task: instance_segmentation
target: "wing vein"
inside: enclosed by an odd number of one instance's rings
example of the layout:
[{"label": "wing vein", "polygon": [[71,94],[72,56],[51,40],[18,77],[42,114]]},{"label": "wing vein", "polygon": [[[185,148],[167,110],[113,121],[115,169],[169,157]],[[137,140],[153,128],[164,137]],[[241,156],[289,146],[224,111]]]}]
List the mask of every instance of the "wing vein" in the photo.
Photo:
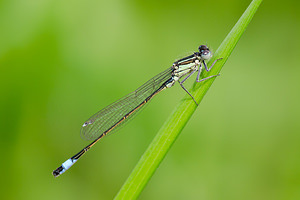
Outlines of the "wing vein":
[{"label": "wing vein", "polygon": [[[172,76],[173,68],[171,67],[157,75],[152,78],[133,92],[127,95],[104,108],[95,114],[86,121],[81,129],[81,134],[82,138],[89,140],[95,139],[104,133],[111,132],[127,123],[141,108],[145,105],[147,101],[151,99],[155,92],[157,92]],[[126,119],[122,119],[127,115]]]}]

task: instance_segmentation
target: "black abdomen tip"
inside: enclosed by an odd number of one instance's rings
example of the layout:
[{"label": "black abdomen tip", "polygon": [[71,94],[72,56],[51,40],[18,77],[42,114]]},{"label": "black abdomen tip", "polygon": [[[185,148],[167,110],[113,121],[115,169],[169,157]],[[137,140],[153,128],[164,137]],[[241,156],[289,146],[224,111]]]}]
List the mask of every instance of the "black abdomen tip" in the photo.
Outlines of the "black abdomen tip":
[{"label": "black abdomen tip", "polygon": [[61,173],[62,170],[63,172],[63,168],[61,165],[60,167],[53,171],[52,173],[54,177],[56,177],[60,175]]}]

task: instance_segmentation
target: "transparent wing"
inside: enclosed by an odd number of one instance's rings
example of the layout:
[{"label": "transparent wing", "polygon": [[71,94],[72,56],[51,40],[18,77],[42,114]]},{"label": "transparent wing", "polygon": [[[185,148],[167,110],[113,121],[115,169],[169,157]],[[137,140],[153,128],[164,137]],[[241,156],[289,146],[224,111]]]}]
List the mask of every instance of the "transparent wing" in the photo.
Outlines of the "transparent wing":
[{"label": "transparent wing", "polygon": [[[84,124],[81,129],[81,137],[88,140],[93,140],[99,137],[103,133],[111,128],[115,129],[127,123],[132,116],[136,114],[144,106],[137,107],[142,103],[157,90],[169,79],[171,78],[172,72],[172,68],[169,68],[154,77],[141,86],[135,91],[120,99],[106,107],[101,110],[88,119]],[[134,109],[136,110],[131,114],[124,120],[122,120],[126,114],[130,113]]]}]

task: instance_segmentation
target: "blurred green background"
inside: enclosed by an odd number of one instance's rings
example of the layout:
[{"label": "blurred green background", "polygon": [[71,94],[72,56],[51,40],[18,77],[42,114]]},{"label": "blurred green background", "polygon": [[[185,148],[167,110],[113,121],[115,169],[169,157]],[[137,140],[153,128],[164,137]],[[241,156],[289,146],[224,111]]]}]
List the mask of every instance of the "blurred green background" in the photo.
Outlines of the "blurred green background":
[{"label": "blurred green background", "polygon": [[[1,199],[112,199],[118,191],[158,130],[185,93],[178,84],[155,97],[149,105],[127,126],[103,140],[67,172],[58,178],[53,178],[51,172],[90,142],[80,139],[80,129],[83,122],[100,109],[134,90],[153,76],[171,66],[174,61],[195,51],[200,44],[208,44],[214,52],[249,4],[250,0],[208,1],[104,1],[88,0],[84,1],[56,0],[1,0],[0,5],[0,72],[1,178]],[[299,90],[300,2],[288,0],[283,3],[279,1],[264,1],[221,72],[194,115],[142,193],[139,199],[300,199],[300,155]],[[192,84],[195,77],[190,79],[188,85]]]}]

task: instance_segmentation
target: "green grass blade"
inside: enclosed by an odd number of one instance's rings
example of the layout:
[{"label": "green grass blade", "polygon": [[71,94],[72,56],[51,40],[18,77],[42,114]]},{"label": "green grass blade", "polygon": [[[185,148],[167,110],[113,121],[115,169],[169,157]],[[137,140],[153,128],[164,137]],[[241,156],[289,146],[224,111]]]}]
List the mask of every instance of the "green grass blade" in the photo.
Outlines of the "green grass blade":
[{"label": "green grass blade", "polygon": [[[137,164],[132,172],[114,199],[136,199],[139,195],[157,168],[188,121],[197,107],[194,102],[189,96],[185,96],[185,98],[180,102],[178,106],[164,124]],[[219,47],[210,61],[213,61],[218,58],[223,58],[222,60],[218,61],[209,73],[203,73],[203,77],[205,77],[219,73],[243,33],[250,22],[262,0],[253,0],[236,24]],[[199,104],[212,84],[215,78],[199,83],[195,83],[190,91]],[[212,63],[208,63],[209,66]]]}]

